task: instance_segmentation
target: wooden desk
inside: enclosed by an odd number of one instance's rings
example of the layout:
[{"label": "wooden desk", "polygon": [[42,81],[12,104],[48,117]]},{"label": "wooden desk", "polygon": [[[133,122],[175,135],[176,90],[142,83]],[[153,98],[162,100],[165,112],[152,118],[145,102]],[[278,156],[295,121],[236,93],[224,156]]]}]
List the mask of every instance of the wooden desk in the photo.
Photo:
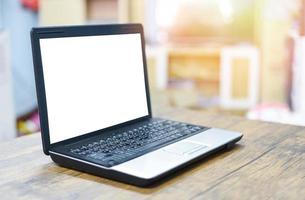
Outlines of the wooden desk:
[{"label": "wooden desk", "polygon": [[0,145],[0,199],[43,199],[47,198],[54,199],[133,199],[159,199],[163,200],[174,199],[293,199],[305,199],[305,128],[301,127],[245,120],[240,118],[216,115],[207,115],[196,112],[181,110],[164,110],[158,116],[168,117],[209,126],[232,129],[244,133],[244,138],[231,150],[224,151],[201,161],[176,174],[158,185],[150,188],[140,188],[67,169],[58,166],[42,153],[40,136],[36,134],[22,137]]}]

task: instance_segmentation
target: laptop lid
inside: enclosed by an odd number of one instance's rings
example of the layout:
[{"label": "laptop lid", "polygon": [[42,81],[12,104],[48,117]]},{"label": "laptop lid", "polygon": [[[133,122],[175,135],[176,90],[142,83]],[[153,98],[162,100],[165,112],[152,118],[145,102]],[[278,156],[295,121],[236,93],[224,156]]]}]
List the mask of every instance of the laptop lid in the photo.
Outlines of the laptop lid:
[{"label": "laptop lid", "polygon": [[147,76],[143,30],[141,24],[125,24],[123,25],[99,25],[81,26],[61,27],[33,28],[31,33],[34,68],[43,144],[44,153],[48,154],[49,149],[54,145],[72,140],[76,141],[91,134],[96,134],[101,131],[122,126],[151,117],[151,111]]}]

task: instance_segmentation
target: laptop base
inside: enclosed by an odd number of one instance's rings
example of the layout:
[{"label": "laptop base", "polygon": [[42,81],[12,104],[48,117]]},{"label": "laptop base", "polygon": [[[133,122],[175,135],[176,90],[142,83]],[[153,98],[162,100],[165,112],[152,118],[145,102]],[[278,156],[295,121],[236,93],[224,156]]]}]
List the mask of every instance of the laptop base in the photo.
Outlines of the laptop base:
[{"label": "laptop base", "polygon": [[201,160],[206,157],[219,151],[227,149],[231,149],[234,145],[234,144],[240,140],[242,136],[233,140],[226,144],[222,145],[193,159],[174,168],[159,175],[152,178],[147,178],[139,177],[124,173],[110,168],[106,168],[102,166],[92,163],[88,162],[59,153],[50,151],[50,156],[52,160],[60,166],[98,176],[125,183],[137,186],[144,187],[148,187],[154,184],[158,181],[164,177],[174,173],[180,169],[185,167],[193,163]]}]

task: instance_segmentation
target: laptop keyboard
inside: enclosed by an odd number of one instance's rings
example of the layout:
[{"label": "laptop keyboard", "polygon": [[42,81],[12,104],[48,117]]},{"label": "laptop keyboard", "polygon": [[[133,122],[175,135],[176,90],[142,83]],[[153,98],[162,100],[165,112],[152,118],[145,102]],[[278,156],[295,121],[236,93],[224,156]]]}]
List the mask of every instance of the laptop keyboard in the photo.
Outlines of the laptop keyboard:
[{"label": "laptop keyboard", "polygon": [[168,120],[159,119],[155,119],[152,121],[148,121],[130,130],[115,133],[110,136],[97,138],[93,141],[70,149],[71,153],[88,159],[98,163],[104,166],[109,167],[122,163],[161,147],[193,135],[207,129],[206,127]]}]

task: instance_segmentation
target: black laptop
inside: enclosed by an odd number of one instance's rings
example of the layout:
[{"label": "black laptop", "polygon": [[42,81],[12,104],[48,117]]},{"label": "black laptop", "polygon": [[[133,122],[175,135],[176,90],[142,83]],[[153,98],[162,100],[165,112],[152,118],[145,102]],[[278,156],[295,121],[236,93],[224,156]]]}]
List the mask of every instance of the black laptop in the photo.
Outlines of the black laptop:
[{"label": "black laptop", "polygon": [[195,161],[211,153],[231,145],[241,139],[242,134],[237,132],[213,128],[165,119],[153,117],[151,110],[146,61],[143,29],[140,24],[121,24],[117,25],[95,25],[60,27],[32,28],[31,35],[37,94],[41,126],[42,141],[44,153],[51,156],[52,160],[62,166],[131,184],[141,186],[145,186],[150,184],[186,165]]}]

